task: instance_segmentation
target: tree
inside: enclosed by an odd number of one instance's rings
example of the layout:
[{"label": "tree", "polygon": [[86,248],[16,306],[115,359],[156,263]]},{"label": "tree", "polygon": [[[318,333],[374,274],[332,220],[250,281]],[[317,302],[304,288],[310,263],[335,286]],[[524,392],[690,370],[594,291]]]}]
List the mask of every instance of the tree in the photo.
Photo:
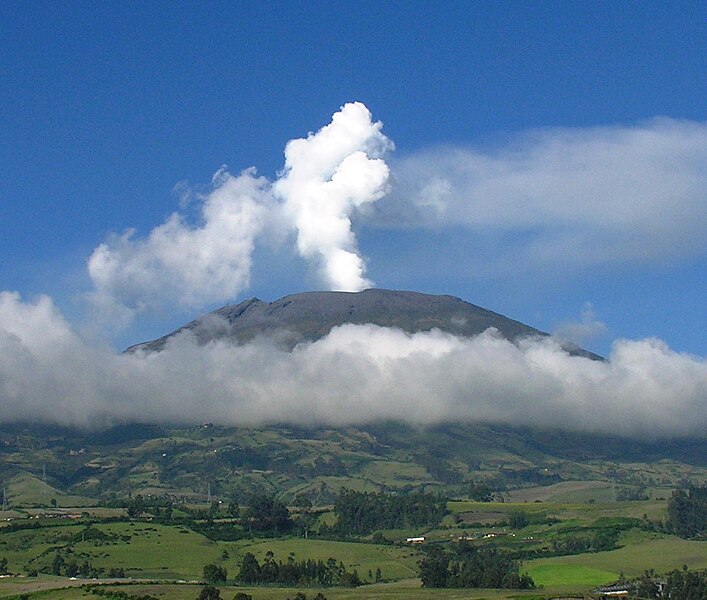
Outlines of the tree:
[{"label": "tree", "polygon": [[141,494],[137,494],[137,495],[133,497],[127,508],[127,512],[130,517],[133,518],[140,516],[145,509],[145,504],[144,499]]},{"label": "tree", "polygon": [[271,496],[258,495],[252,498],[249,505],[248,516],[253,529],[263,532],[267,532],[282,533],[288,531],[292,525],[289,512],[285,505]]},{"label": "tree", "polygon": [[255,555],[249,552],[244,555],[242,560],[240,570],[238,576],[238,580],[245,583],[256,583],[259,581],[261,568]]},{"label": "tree", "polygon": [[509,518],[509,524],[511,528],[516,529],[521,529],[525,527],[529,524],[529,519],[527,513],[523,511],[515,511],[510,513]]},{"label": "tree", "polygon": [[656,575],[652,569],[646,571],[637,582],[636,587],[636,597],[644,599],[652,599],[657,597],[658,591],[658,587],[655,581]]},{"label": "tree", "polygon": [[493,498],[493,490],[486,484],[479,482],[471,482],[467,489],[468,496],[472,500],[484,502],[491,502]]},{"label": "tree", "polygon": [[79,566],[75,560],[71,560],[70,562],[66,564],[65,571],[65,575],[68,577],[76,577],[79,573]]},{"label": "tree", "polygon": [[204,587],[197,598],[197,600],[221,600],[220,591],[218,588],[209,585]]},{"label": "tree", "polygon": [[440,496],[430,494],[416,493],[398,495],[381,493],[359,492],[342,489],[335,503],[335,511],[337,518],[336,528],[341,535],[366,535],[378,529],[386,529],[426,525],[439,522],[446,513],[446,501]]},{"label": "tree", "polygon": [[91,564],[87,561],[85,560],[79,569],[79,575],[83,578],[87,578],[90,576],[91,572]]},{"label": "tree", "polygon": [[240,514],[240,509],[238,501],[233,497],[229,502],[227,509],[227,515],[235,518],[238,518]]},{"label": "tree", "polygon": [[312,502],[307,496],[301,495],[294,498],[293,505],[299,508],[304,509],[308,509],[312,508]]},{"label": "tree", "polygon": [[682,537],[697,537],[707,532],[707,483],[703,486],[697,486],[691,485],[686,489],[675,490],[668,502],[667,517],[666,525],[669,530]]},{"label": "tree", "polygon": [[53,575],[61,575],[65,562],[62,556],[58,553],[56,553],[52,562],[51,571]]},{"label": "tree", "polygon": [[682,571],[674,570],[668,574],[663,597],[670,598],[670,600],[694,600],[707,598],[707,571],[689,571],[685,565]]},{"label": "tree", "polygon": [[3,557],[0,561],[0,574],[3,575],[9,574],[7,568],[8,562],[6,557]]},{"label": "tree", "polygon": [[512,559],[510,554],[493,548],[480,548],[465,544],[459,544],[456,548],[456,552],[449,554],[437,547],[429,548],[427,557],[420,564],[419,575],[425,587],[474,588],[505,588],[528,589],[534,587],[534,581],[526,574],[520,575],[518,563]]},{"label": "tree", "polygon": [[224,568],[214,564],[210,563],[203,567],[203,579],[210,583],[224,583],[227,579],[227,570]]},{"label": "tree", "polygon": [[430,548],[427,555],[420,563],[419,575],[422,582],[422,587],[433,588],[441,588],[447,586],[449,558],[443,551],[437,548]]}]

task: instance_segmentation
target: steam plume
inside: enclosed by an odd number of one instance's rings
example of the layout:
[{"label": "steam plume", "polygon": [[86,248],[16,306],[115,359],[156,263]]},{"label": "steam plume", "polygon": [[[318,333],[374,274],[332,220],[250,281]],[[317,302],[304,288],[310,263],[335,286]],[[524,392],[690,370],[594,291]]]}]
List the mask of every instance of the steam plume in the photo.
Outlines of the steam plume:
[{"label": "steam plume", "polygon": [[285,149],[285,169],[283,175],[275,184],[275,190],[285,201],[284,210],[297,229],[297,249],[304,258],[319,260],[323,279],[330,290],[359,291],[373,284],[365,278],[365,264],[358,252],[356,240],[351,228],[351,216],[357,210],[379,199],[385,194],[389,173],[388,167],[380,156],[393,145],[381,132],[381,122],[373,123],[368,109],[362,103],[349,103],[333,116],[331,123],[305,139],[290,140]]}]

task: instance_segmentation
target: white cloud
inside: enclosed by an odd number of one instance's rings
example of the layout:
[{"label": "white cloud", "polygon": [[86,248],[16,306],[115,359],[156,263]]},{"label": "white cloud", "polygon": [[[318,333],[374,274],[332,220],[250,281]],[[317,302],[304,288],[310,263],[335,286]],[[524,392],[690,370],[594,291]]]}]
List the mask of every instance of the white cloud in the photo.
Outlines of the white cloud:
[{"label": "white cloud", "polygon": [[[546,130],[527,133],[492,150],[447,147],[432,149],[403,157],[392,163],[393,192],[377,206],[377,221],[391,227],[467,228],[475,243],[494,245],[496,267],[513,264],[515,268],[578,265],[640,261],[651,263],[702,256],[707,247],[707,124],[661,118],[636,126]],[[498,244],[499,234],[507,242],[506,246]]]},{"label": "white cloud", "polygon": [[[365,277],[366,265],[358,250],[352,226],[352,216],[383,196],[387,188],[388,167],[381,157],[393,144],[381,133],[382,123],[371,121],[371,114],[362,103],[349,103],[333,115],[331,123],[304,139],[291,140],[286,146],[284,171],[274,185],[251,168],[234,177],[222,168],[214,177],[214,189],[204,197],[197,198],[181,183],[174,190],[180,197],[180,209],[141,239],[132,228],[121,235],[114,235],[95,249],[88,261],[88,272],[94,287],[89,297],[103,319],[117,325],[126,324],[138,313],[175,306],[195,309],[211,303],[232,300],[249,286],[253,252],[258,237],[283,238],[290,229],[297,231],[297,250],[302,257],[315,262],[327,289],[356,291],[372,285]],[[186,216],[185,210],[197,202],[198,218],[194,223]]]},{"label": "white cloud", "polygon": [[605,323],[597,319],[591,302],[586,302],[582,308],[579,321],[562,323],[555,331],[554,335],[560,339],[568,341],[578,345],[581,345],[598,337],[607,333],[607,327]]},{"label": "white cloud", "polygon": [[95,249],[88,261],[88,271],[95,288],[91,295],[93,302],[103,310],[127,319],[134,313],[175,304],[181,307],[196,308],[210,302],[232,299],[248,286],[255,239],[264,227],[271,204],[269,182],[250,169],[235,177],[220,169],[214,178],[214,189],[200,201],[198,223],[190,223],[183,214],[174,213],[162,224],[152,230],[146,238],[136,238],[134,229],[112,237]]},{"label": "white cloud", "polygon": [[567,356],[552,339],[523,341],[518,347],[490,332],[466,340],[436,331],[414,334],[373,326],[341,326],[317,342],[299,345],[289,353],[264,338],[240,347],[221,341],[199,347],[188,333],[172,339],[162,353],[122,354],[86,343],[69,326],[47,297],[25,304],[17,294],[0,293],[0,421],[30,420],[74,425],[122,422],[197,423],[208,421],[229,425],[286,422],[305,424],[347,425],[391,419],[417,424],[431,424],[449,421],[502,423],[656,437],[691,435],[703,436],[707,428],[707,363],[703,358],[677,353],[658,340],[617,341],[607,362]]},{"label": "white cloud", "polygon": [[304,139],[291,140],[285,148],[285,170],[274,186],[276,193],[284,199],[284,211],[297,231],[297,247],[301,256],[318,262],[321,275],[329,290],[359,291],[373,284],[365,278],[366,264],[359,254],[351,222],[352,214],[381,198],[386,193],[389,171],[387,165],[380,157],[393,145],[381,132],[382,124],[371,120],[371,114],[362,103],[349,103],[333,116],[331,123]]}]

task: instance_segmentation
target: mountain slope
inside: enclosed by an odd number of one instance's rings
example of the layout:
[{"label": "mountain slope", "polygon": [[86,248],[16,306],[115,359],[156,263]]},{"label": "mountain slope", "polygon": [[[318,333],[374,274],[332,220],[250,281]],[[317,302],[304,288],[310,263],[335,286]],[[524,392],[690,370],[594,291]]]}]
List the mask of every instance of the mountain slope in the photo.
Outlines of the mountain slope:
[{"label": "mountain slope", "polygon": [[[159,339],[129,347],[128,352],[161,350],[170,338],[185,331],[191,331],[202,344],[214,339],[228,338],[239,343],[248,342],[258,335],[271,335],[290,348],[302,341],[313,341],[325,336],[334,327],[344,324],[369,324],[398,328],[411,333],[436,329],[464,337],[475,336],[490,328],[495,328],[507,339],[514,341],[527,337],[547,336],[548,334],[522,323],[448,295],[431,295],[414,292],[377,289],[370,289],[358,293],[342,292],[309,292],[290,295],[273,302],[266,302],[254,298],[235,305],[228,305],[195,320]],[[601,358],[568,343],[564,348],[572,354],[594,359]]]},{"label": "mountain slope", "polygon": [[0,425],[0,481],[7,490],[11,505],[46,504],[55,496],[65,507],[69,495],[86,504],[87,498],[104,499],[140,494],[206,501],[208,491],[222,498],[248,499],[254,493],[275,494],[290,501],[302,495],[321,505],[331,503],[341,488],[375,491],[434,491],[463,498],[472,482],[482,482],[498,492],[562,484],[566,487],[585,489],[576,482],[590,482],[590,487],[602,487],[605,500],[610,498],[614,488],[638,491],[643,488],[663,498],[684,478],[697,482],[707,481],[707,438],[659,441],[623,439],[614,436],[479,424],[448,423],[425,429],[391,421],[359,427],[331,428],[308,428],[284,425],[258,428],[217,426],[208,423],[195,426],[120,425],[106,430],[89,431],[28,424]]}]

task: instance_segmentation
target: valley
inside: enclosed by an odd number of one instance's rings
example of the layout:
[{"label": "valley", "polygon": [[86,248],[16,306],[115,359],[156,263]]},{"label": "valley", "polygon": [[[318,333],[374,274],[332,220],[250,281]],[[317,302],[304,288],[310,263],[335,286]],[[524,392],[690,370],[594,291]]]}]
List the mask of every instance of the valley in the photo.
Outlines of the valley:
[{"label": "valley", "polygon": [[[276,561],[327,561],[332,558],[361,579],[360,587],[300,588],[311,598],[319,591],[327,598],[482,598],[590,594],[595,587],[623,578],[637,578],[649,568],[663,574],[686,565],[692,570],[707,569],[705,541],[679,538],[665,530],[667,504],[675,488],[690,481],[698,486],[707,482],[705,442],[693,439],[660,444],[621,439],[484,425],[451,424],[424,429],[396,422],[364,427],[312,429],[281,426],[256,429],[223,427],[211,424],[192,426],[127,425],[91,432],[34,425],[3,426],[0,430],[0,478],[4,492],[0,552],[12,577],[0,578],[0,597],[79,598],[91,593],[78,584],[119,582],[129,594],[167,598],[197,598],[203,578],[205,565],[217,565],[229,574],[219,585],[225,599],[243,590],[258,599],[295,597],[295,587],[234,586],[243,558],[250,553],[262,564],[270,552]],[[420,588],[419,566],[431,548],[454,548],[459,544],[511,553],[537,588],[526,592]],[[337,530],[343,493],[354,499],[445,498],[443,517],[418,524],[400,522],[360,533]],[[253,498],[272,498],[287,509],[292,524],[260,531]],[[406,541],[414,537],[425,539],[420,544]]]}]

